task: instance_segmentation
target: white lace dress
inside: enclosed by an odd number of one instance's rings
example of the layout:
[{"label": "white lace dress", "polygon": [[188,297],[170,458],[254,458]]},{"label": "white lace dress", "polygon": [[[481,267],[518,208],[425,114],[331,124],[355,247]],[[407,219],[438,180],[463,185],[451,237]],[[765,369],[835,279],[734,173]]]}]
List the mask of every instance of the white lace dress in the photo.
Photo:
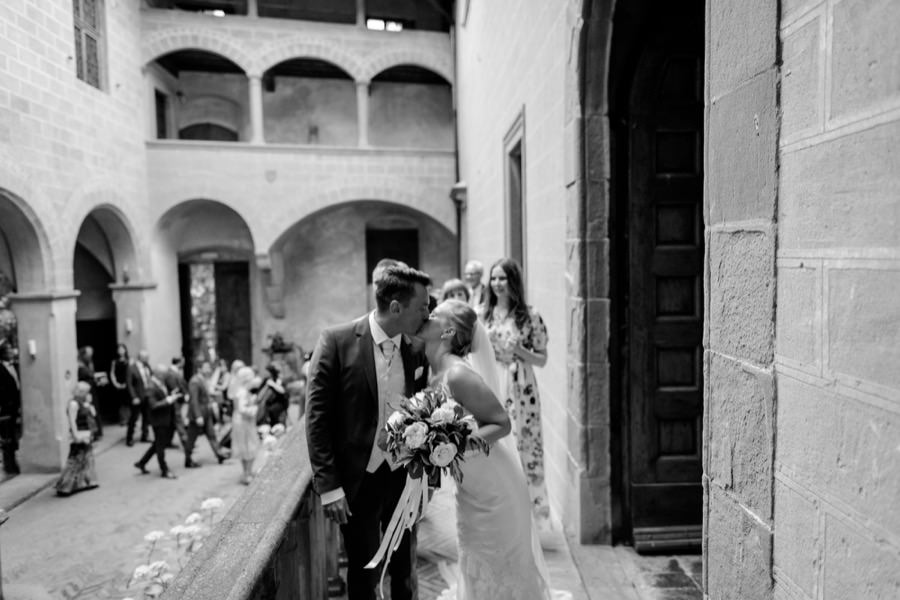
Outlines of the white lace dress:
[{"label": "white lace dress", "polygon": [[456,586],[442,593],[441,600],[549,600],[551,596],[541,549],[533,523],[531,503],[524,475],[515,451],[511,446],[503,443],[496,443],[488,454],[468,452],[462,465],[463,479],[458,485],[456,494],[459,568]]}]

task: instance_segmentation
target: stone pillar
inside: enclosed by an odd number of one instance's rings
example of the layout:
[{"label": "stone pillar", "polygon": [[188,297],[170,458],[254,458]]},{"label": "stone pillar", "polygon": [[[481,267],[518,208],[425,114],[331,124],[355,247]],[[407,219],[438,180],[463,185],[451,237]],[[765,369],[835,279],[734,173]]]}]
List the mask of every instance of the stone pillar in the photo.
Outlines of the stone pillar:
[{"label": "stone pillar", "polygon": [[366,22],[365,7],[365,0],[356,0],[356,22],[358,26],[365,27]]},{"label": "stone pillar", "polygon": [[109,284],[116,307],[117,329],[117,340],[127,346],[131,356],[136,356],[141,349],[146,349],[148,330],[146,319],[147,312],[145,299],[150,291],[156,288],[156,283],[132,283],[128,284]]},{"label": "stone pillar", "polygon": [[369,81],[356,81],[357,91],[358,134],[358,146],[363,148],[369,147],[368,136],[369,106]]},{"label": "stone pillar", "polygon": [[247,16],[254,18],[258,17],[258,0],[247,0]]},{"label": "stone pillar", "polygon": [[250,142],[256,144],[261,144],[265,143],[264,134],[264,125],[261,75],[249,75],[249,100],[251,127],[251,138]]},{"label": "stone pillar", "polygon": [[11,302],[18,321],[20,373],[23,411],[23,433],[17,458],[24,473],[59,471],[64,463],[69,441],[65,409],[73,387],[77,379],[77,357],[75,320],[77,290],[70,291],[11,295]]}]

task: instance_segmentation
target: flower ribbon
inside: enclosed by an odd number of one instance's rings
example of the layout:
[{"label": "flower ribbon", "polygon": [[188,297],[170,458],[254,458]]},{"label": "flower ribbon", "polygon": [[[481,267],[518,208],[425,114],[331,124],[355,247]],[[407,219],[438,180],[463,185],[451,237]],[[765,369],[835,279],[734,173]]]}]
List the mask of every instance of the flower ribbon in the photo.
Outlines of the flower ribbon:
[{"label": "flower ribbon", "polygon": [[392,553],[397,549],[406,530],[413,527],[421,514],[423,514],[428,501],[428,480],[425,476],[414,479],[407,474],[407,480],[400,498],[389,523],[383,535],[381,543],[376,553],[365,568],[375,568],[384,559],[379,585],[380,598],[384,599],[383,588],[383,582]]}]

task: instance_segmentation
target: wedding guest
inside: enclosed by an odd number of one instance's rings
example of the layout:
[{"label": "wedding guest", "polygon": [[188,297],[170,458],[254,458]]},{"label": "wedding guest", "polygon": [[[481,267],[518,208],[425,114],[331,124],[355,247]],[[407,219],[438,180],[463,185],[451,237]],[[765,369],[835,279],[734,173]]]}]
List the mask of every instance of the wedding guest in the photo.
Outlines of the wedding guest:
[{"label": "wedding guest", "polygon": [[78,381],[66,409],[70,441],[70,448],[66,464],[62,473],[56,484],[56,493],[61,496],[68,496],[77,492],[98,487],[92,444],[95,435],[97,415],[91,399],[91,386],[86,381]]},{"label": "wedding guest", "polygon": [[[93,361],[93,348],[90,346],[84,346],[78,349],[78,355],[77,380],[86,383],[90,386],[91,395],[92,399],[97,398],[97,383]],[[101,439],[103,435],[102,423],[98,416],[97,421],[98,430],[97,435],[97,439]],[[96,411],[96,402],[94,404]]]},{"label": "wedding guest", "polygon": [[149,353],[145,350],[140,350],[137,359],[131,361],[126,382],[129,395],[131,399],[130,412],[126,435],[126,444],[131,447],[134,443],[134,436],[137,420],[141,418],[141,434],[140,441],[144,443],[150,442],[149,436],[150,424],[149,406],[147,396],[150,380],[152,374],[149,363]]},{"label": "wedding guest", "polygon": [[514,259],[505,258],[496,262],[491,269],[485,304],[482,308],[482,317],[488,332],[499,368],[501,398],[510,416],[513,434],[528,483],[534,513],[540,527],[546,530],[549,524],[549,507],[544,472],[541,407],[534,367],[542,367],[546,364],[547,331],[540,314],[526,303],[525,289],[520,266]]},{"label": "wedding guest", "polygon": [[121,427],[127,425],[130,413],[131,399],[128,389],[127,381],[130,362],[129,353],[126,344],[119,343],[116,348],[116,358],[111,362],[108,374],[109,380],[113,388],[113,395],[115,399],[119,417],[118,423]]},{"label": "wedding guest", "polygon": [[[188,437],[186,427],[187,400],[188,398],[188,386],[183,374],[184,360],[183,356],[175,356],[171,360],[164,382],[170,394],[176,394],[175,417],[175,430],[178,436],[182,449],[186,449]],[[175,444],[170,444],[169,448],[176,448]]]},{"label": "wedding guest", "polygon": [[3,467],[5,472],[9,474],[18,474],[20,470],[16,458],[21,432],[22,415],[21,386],[18,368],[15,362],[16,350],[7,340],[0,340],[0,448],[2,452]]},{"label": "wedding guest", "polygon": [[454,278],[446,281],[443,285],[441,290],[440,301],[442,302],[449,299],[456,299],[468,303],[470,299],[470,293],[469,289],[463,281],[459,279]]},{"label": "wedding guest", "polygon": [[272,426],[279,424],[286,425],[287,420],[288,395],[281,378],[281,372],[277,364],[271,362],[266,368],[267,376],[264,380],[258,396],[258,416],[257,421],[258,425],[266,424]]},{"label": "wedding guest", "polygon": [[175,404],[177,400],[177,393],[170,393],[163,381],[169,371],[167,365],[161,364],[156,367],[149,379],[146,395],[149,407],[150,421],[154,435],[154,443],[134,466],[144,474],[148,473],[146,465],[155,453],[159,465],[162,477],[169,479],[178,478],[170,471],[166,462],[165,451],[172,439],[175,429]]},{"label": "wedding guest", "polygon": [[228,387],[230,379],[230,372],[226,361],[220,358],[216,361],[216,365],[208,381],[210,399],[212,407],[217,423],[221,423],[223,415],[222,411],[224,400],[224,395]]},{"label": "wedding guest", "polygon": [[201,466],[192,459],[192,453],[195,447],[196,441],[200,434],[205,435],[215,456],[221,465],[227,457],[218,445],[213,424],[214,418],[207,379],[212,375],[212,367],[208,361],[203,361],[198,372],[194,374],[188,385],[189,393],[187,416],[187,442],[185,446],[185,468],[195,468]]},{"label": "wedding guest", "polygon": [[240,460],[243,472],[240,482],[247,485],[253,480],[253,465],[259,449],[260,443],[257,427],[257,409],[256,398],[250,391],[256,377],[252,368],[243,366],[233,375],[234,395],[234,407],[231,436],[232,442],[232,456]]},{"label": "wedding guest", "polygon": [[486,298],[486,289],[482,282],[482,278],[484,273],[484,266],[479,260],[469,260],[465,266],[463,276],[465,283],[469,290],[469,296],[468,303],[474,308],[481,306],[484,302]]},{"label": "wedding guest", "polygon": [[238,385],[236,379],[236,375],[238,371],[246,366],[244,362],[238,359],[232,362],[228,383],[225,392],[226,415],[231,415],[234,409],[235,395],[236,394]]}]

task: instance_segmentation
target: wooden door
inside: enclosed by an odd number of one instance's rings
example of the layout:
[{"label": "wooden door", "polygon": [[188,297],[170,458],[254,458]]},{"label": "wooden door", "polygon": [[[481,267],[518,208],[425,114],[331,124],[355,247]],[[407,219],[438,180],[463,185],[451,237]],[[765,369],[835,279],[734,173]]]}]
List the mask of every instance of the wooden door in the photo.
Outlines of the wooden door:
[{"label": "wooden door", "polygon": [[419,269],[419,250],[418,229],[411,228],[407,229],[366,229],[366,238],[367,282],[371,283],[371,273],[377,263],[384,258],[391,258],[405,263],[415,269]]},{"label": "wooden door", "polygon": [[[630,426],[630,502],[633,539],[638,550],[670,548],[700,544],[702,513],[701,471],[702,421],[703,222],[702,218],[703,36],[686,43],[661,35],[653,37],[636,68],[629,109],[628,276]],[[686,30],[672,26],[675,31],[684,34]]]},{"label": "wooden door", "polygon": [[251,348],[251,317],[249,287],[249,264],[243,260],[233,262],[216,262],[214,266],[216,314],[217,352],[219,356],[230,362],[239,359],[248,364],[252,363]]}]

